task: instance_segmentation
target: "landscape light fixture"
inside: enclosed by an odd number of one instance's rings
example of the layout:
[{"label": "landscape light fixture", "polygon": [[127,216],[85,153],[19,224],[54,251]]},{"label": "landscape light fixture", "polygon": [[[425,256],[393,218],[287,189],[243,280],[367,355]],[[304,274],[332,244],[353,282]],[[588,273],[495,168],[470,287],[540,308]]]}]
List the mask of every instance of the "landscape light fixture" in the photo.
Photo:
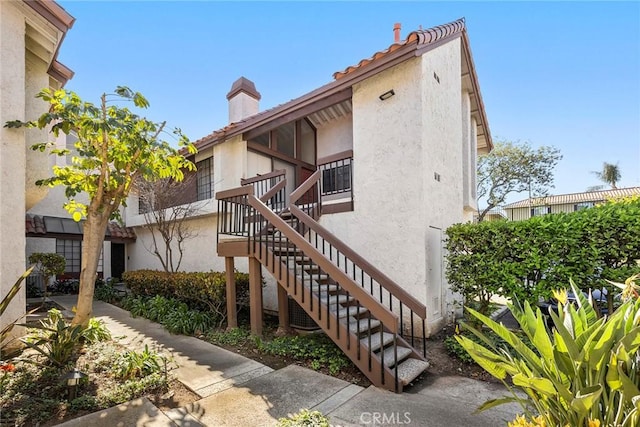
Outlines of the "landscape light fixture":
[{"label": "landscape light fixture", "polygon": [[395,93],[393,89],[390,90],[380,95],[379,98],[382,101],[386,100],[395,95]]},{"label": "landscape light fixture", "polygon": [[68,396],[68,400],[71,401],[75,399],[77,395],[77,390],[80,380],[87,377],[87,375],[75,368],[63,376],[63,378],[67,383]]}]

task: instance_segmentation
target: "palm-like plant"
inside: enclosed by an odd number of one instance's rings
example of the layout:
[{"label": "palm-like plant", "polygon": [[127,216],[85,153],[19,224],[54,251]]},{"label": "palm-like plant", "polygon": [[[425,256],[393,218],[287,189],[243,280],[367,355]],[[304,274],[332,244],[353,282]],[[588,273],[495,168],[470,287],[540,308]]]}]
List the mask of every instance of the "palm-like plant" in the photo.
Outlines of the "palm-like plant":
[{"label": "palm-like plant", "polygon": [[601,171],[593,171],[592,173],[597,176],[599,180],[600,180],[606,184],[610,185],[612,189],[617,189],[616,183],[617,184],[621,178],[621,175],[619,167],[617,163],[615,164],[604,162],[603,166]]}]

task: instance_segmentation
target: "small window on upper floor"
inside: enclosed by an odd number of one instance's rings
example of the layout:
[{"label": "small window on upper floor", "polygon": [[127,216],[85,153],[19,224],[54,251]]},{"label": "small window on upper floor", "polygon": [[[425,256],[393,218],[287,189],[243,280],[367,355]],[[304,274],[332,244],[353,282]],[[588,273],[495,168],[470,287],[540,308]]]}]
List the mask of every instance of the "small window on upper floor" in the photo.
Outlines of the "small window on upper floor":
[{"label": "small window on upper floor", "polygon": [[551,213],[551,207],[549,206],[539,206],[531,208],[531,217],[540,216],[546,215]]},{"label": "small window on upper floor", "polygon": [[211,199],[213,196],[213,158],[208,158],[203,160],[196,163],[197,173],[197,201]]},{"label": "small window on upper floor", "polygon": [[577,211],[593,207],[595,206],[595,202],[582,202],[574,205],[574,211]]}]

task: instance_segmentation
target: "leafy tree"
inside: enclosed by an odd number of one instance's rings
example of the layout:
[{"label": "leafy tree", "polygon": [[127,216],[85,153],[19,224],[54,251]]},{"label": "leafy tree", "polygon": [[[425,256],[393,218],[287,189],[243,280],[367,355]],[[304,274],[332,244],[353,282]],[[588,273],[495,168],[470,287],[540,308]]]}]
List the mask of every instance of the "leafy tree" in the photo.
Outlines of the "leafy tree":
[{"label": "leafy tree", "polygon": [[[597,176],[599,180],[606,184],[610,185],[612,189],[617,189],[617,184],[621,178],[620,170],[618,164],[614,164],[603,162],[603,166],[601,171],[593,171],[592,173]],[[595,186],[590,188],[590,190],[602,190],[605,186]]]},{"label": "leafy tree", "polygon": [[487,207],[479,213],[479,221],[483,220],[486,214],[495,207],[503,203],[509,194],[529,191],[530,196],[545,196],[549,188],[553,186],[553,170],[562,157],[558,148],[544,145],[535,150],[526,143],[517,143],[506,141],[496,142],[493,151],[478,158],[478,173],[477,194],[479,199],[486,199]]},{"label": "leafy tree", "polygon": [[[134,113],[125,107],[113,104],[118,101],[129,101],[139,108],[148,108],[149,104],[143,95],[120,85],[113,94],[102,94],[99,106],[82,100],[77,94],[64,90],[43,90],[36,96],[50,104],[50,109],[36,120],[27,122],[16,121],[6,122],[5,127],[50,128],[54,135],[74,133],[78,139],[75,145],[78,155],[73,157],[72,163],[64,166],[54,166],[52,177],[39,180],[37,184],[53,187],[60,185],[65,187],[65,194],[68,199],[64,206],[77,222],[84,218],[80,285],[76,315],[71,323],[86,325],[90,320],[97,267],[109,219],[119,219],[119,207],[124,204],[135,180],[141,178],[150,181],[163,178],[183,179],[183,169],[194,170],[196,166],[162,138],[166,122],[156,123]],[[186,146],[190,154],[197,151],[179,129],[175,129],[173,133],[177,137],[179,146]],[[88,206],[76,201],[75,196],[85,192],[89,198]],[[51,142],[33,145],[31,149],[43,151],[51,147]],[[62,149],[50,149],[52,154],[67,155],[70,150]]]},{"label": "leafy tree", "polygon": [[44,281],[45,295],[46,297],[48,283],[51,277],[64,273],[66,265],[66,261],[64,257],[55,253],[32,253],[29,257],[29,263],[34,264],[38,267],[38,271],[42,274]]},{"label": "leafy tree", "polygon": [[198,236],[196,232],[189,226],[188,220],[197,210],[194,204],[185,200],[185,189],[192,188],[195,195],[196,174],[188,174],[182,182],[178,182],[172,179],[162,179],[152,182],[140,179],[135,185],[143,211],[145,222],[144,228],[148,230],[151,237],[149,244],[145,244],[145,249],[159,259],[165,272],[175,272],[179,270],[184,253],[185,244],[188,239]]}]

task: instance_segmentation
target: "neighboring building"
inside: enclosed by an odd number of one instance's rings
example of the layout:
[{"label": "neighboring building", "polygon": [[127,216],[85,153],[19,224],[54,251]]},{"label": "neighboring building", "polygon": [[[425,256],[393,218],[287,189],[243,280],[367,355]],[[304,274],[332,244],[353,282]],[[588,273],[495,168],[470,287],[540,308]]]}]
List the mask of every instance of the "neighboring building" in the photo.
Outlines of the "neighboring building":
[{"label": "neighboring building", "polygon": [[576,193],[546,196],[526,199],[506,205],[503,208],[506,213],[507,219],[514,221],[520,221],[534,217],[554,213],[567,212],[573,212],[591,207],[611,199],[640,195],[640,187],[631,187],[629,188],[624,188]]},{"label": "neighboring building", "polygon": [[[252,283],[252,330],[260,334],[262,307],[280,314],[281,326],[287,326],[287,297],[296,301],[378,386],[397,377],[400,390],[410,376],[425,370],[419,355],[406,341],[392,339],[398,331],[402,336],[429,334],[438,330],[454,312],[454,297],[443,277],[443,231],[452,224],[472,220],[476,207],[476,155],[491,150],[492,142],[463,19],[451,23],[412,33],[402,42],[397,31],[395,44],[334,75],[334,81],[270,110],[259,111],[260,95],[251,81],[240,77],[228,94],[230,124],[197,141],[197,181],[184,192],[183,202],[192,201],[198,210],[189,224],[199,234],[187,244],[182,269],[199,271],[239,269],[250,272]],[[349,344],[351,322],[341,334],[317,309],[337,306],[317,301],[318,294],[348,300],[359,294],[358,307],[336,303],[341,312],[359,315],[361,304],[378,319],[399,318],[399,327],[375,324],[384,342],[372,356],[373,342],[368,341],[369,367],[363,367],[360,352],[363,347]],[[127,245],[128,269],[161,268],[159,263],[146,249],[151,235],[144,228],[143,206],[132,196],[126,211],[126,225],[134,228],[138,241]],[[316,276],[314,297],[293,290],[283,283],[285,276],[297,280],[312,280],[300,270],[325,272]],[[255,197],[262,197],[278,218],[256,222]],[[290,260],[282,246],[286,242],[304,255]],[[398,376],[391,372],[394,343],[398,344]],[[310,222],[302,228],[297,207],[312,215]],[[263,234],[271,236],[270,244],[249,243]],[[290,233],[301,231],[313,249]],[[268,284],[264,291],[258,284],[261,269]],[[284,260],[288,261],[291,276],[281,273]],[[240,205],[232,201],[234,193],[246,198]],[[268,259],[257,252],[260,246],[273,255]],[[337,311],[324,316],[343,321]],[[293,192],[305,182],[311,190]],[[381,368],[383,346],[387,359]],[[281,219],[289,221],[295,228],[285,226]],[[315,264],[296,267],[295,262]],[[237,240],[228,240],[233,231]]]},{"label": "neighboring building", "polygon": [[[34,252],[57,253],[65,257],[66,262],[65,271],[59,278],[79,278],[81,262],[82,240],[82,222],[75,222],[63,207],[67,200],[62,185],[49,190],[46,196],[28,211],[26,217],[26,258]],[[132,229],[121,226],[115,222],[111,222],[108,227],[98,268],[98,275],[102,278],[120,278],[126,267],[125,250],[125,244],[135,242],[135,234]],[[72,133],[67,135],[61,133],[56,140],[57,148],[70,150],[70,154],[66,156],[51,156],[50,161],[61,167],[70,164],[75,148],[74,144],[78,138]],[[83,194],[75,199],[82,203],[88,204],[87,196]],[[34,276],[28,279],[38,283],[40,279]]]},{"label": "neighboring building", "polygon": [[[35,186],[35,180],[51,173],[47,154],[29,150],[30,145],[47,140],[47,131],[3,128],[4,123],[13,120],[28,120],[47,111],[48,105],[34,96],[44,87],[60,88],[73,76],[73,72],[56,60],[56,55],[65,36],[75,19],[54,1],[0,1],[0,125],[0,258],[0,294],[5,295],[18,277],[25,271],[25,213],[39,202],[46,194],[46,190]],[[25,313],[25,293],[20,292],[0,321],[0,327],[16,319]]]},{"label": "neighboring building", "polygon": [[[489,210],[485,215],[483,221],[502,221],[507,220],[506,212],[501,208],[496,208]],[[474,215],[474,222],[478,222],[479,218],[479,214],[476,213],[476,215]]]}]

